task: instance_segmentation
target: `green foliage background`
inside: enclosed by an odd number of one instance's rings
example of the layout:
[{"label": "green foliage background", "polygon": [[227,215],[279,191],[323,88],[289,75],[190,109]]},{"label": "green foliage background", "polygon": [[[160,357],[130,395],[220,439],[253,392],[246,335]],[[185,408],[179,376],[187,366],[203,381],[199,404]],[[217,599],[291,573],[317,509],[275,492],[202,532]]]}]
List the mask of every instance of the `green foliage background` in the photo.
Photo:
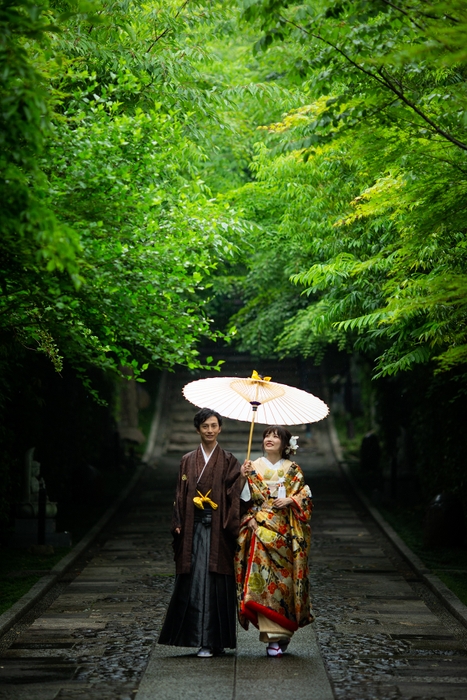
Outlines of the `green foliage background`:
[{"label": "green foliage background", "polygon": [[[209,57],[204,46],[223,19],[219,6],[211,3],[63,2],[1,0],[0,9],[0,185],[2,248],[0,263],[0,335],[3,350],[0,359],[0,405],[3,453],[1,519],[8,521],[18,489],[24,451],[34,443],[47,456],[51,491],[63,497],[67,475],[87,462],[105,468],[104,448],[113,440],[115,391],[108,391],[124,367],[130,366],[138,382],[148,367],[159,369],[185,365],[192,369],[210,363],[200,358],[197,343],[219,337],[207,313],[213,276],[240,253],[240,244],[249,225],[241,220],[226,201],[217,201],[202,177],[212,143],[211,133],[222,126],[221,109],[233,99],[202,69]],[[66,392],[52,389],[61,376],[64,388],[78,377],[85,387],[70,416]],[[72,430],[80,446],[64,437]],[[107,404],[106,409],[90,402],[91,397]],[[51,411],[62,417],[55,426]]]},{"label": "green foliage background", "polygon": [[[263,357],[296,357],[319,363],[335,350],[351,356],[365,390],[364,411],[368,429],[377,427],[390,460],[394,458],[393,440],[403,426],[412,437],[411,459],[418,469],[425,498],[443,488],[458,491],[467,502],[462,456],[467,448],[462,422],[466,407],[467,317],[466,177],[467,173],[466,66],[467,4],[462,0],[400,2],[357,0],[203,2],[199,0],[181,2],[0,0],[0,195],[2,203],[2,254],[0,263],[1,411],[15,404],[17,357],[25,369],[25,382],[34,386],[37,353],[49,362],[50,370],[80,378],[87,393],[96,395],[101,376],[111,383],[123,366],[131,366],[138,380],[147,368],[212,366],[200,353],[200,344],[226,338],[238,349]],[[411,395],[403,411],[398,411],[398,397]],[[4,440],[15,450],[12,427]],[[13,471],[6,460],[5,481]]]},{"label": "green foliage background", "polygon": [[[467,503],[464,457],[467,446],[463,425],[466,412],[466,201],[467,148],[465,31],[467,27],[466,2],[335,2],[329,1],[297,3],[275,0],[243,0],[242,17],[257,33],[255,56],[266,55],[279,83],[300,96],[293,108],[263,127],[263,138],[256,148],[251,168],[255,179],[230,195],[260,226],[247,276],[240,281],[244,303],[233,319],[242,350],[325,361],[331,347],[353,355],[354,372],[365,392],[362,409],[367,429],[377,429],[385,450],[385,469],[398,460],[398,441],[403,431],[408,437],[407,458],[418,478],[424,500],[442,490],[455,491]],[[341,362],[343,376],[350,370]]]}]

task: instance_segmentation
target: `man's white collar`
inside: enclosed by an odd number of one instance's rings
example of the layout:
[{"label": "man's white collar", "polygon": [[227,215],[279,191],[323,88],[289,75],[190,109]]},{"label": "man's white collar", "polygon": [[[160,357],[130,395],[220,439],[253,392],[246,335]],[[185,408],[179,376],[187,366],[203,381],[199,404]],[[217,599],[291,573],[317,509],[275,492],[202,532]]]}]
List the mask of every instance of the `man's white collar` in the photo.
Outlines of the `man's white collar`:
[{"label": "man's white collar", "polygon": [[217,441],[216,442],[212,450],[208,455],[206,452],[203,444],[202,442],[200,446],[203,454],[205,464],[206,465],[212,455],[213,452],[216,448],[218,444]]}]

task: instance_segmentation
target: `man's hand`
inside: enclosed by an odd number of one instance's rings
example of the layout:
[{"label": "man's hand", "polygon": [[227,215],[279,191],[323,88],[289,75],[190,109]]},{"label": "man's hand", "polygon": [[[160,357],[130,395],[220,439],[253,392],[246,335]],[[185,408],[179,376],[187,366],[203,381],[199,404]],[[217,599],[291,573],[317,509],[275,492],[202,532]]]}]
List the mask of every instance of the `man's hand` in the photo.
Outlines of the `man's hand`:
[{"label": "man's hand", "polygon": [[175,533],[175,534],[179,535],[181,531],[181,529],[182,528],[178,527],[177,528],[176,527],[174,531]]}]

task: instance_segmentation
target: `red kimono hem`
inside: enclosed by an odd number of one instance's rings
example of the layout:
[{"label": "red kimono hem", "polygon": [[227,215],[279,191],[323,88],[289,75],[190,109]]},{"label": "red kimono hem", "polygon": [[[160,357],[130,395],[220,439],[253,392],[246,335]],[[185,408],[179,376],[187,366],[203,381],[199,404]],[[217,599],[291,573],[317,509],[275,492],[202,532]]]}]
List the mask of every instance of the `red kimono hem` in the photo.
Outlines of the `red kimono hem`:
[{"label": "red kimono hem", "polygon": [[242,605],[242,613],[258,628],[258,623],[257,614],[260,613],[272,621],[290,631],[295,632],[298,628],[298,624],[290,620],[279,613],[268,608],[254,601],[249,601],[248,603]]}]

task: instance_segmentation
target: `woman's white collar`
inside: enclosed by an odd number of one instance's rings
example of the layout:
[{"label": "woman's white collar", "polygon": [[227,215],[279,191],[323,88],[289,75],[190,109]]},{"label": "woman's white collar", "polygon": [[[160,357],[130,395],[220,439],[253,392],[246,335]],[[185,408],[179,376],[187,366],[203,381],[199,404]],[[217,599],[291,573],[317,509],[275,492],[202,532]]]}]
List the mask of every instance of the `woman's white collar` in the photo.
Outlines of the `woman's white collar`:
[{"label": "woman's white collar", "polygon": [[276,470],[280,468],[284,461],[284,458],[282,458],[277,462],[275,464],[271,463],[267,457],[263,457],[263,458],[267,463],[269,467],[273,470]]}]

